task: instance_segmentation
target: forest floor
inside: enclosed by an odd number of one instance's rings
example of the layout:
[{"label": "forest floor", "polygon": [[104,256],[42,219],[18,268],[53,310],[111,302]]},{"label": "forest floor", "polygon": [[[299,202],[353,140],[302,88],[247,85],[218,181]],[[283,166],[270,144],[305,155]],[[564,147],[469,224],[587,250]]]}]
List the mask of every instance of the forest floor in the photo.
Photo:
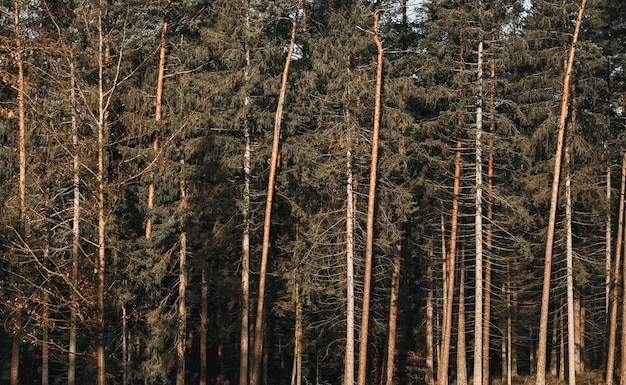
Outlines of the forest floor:
[{"label": "forest floor", "polygon": [[[605,383],[603,372],[595,371],[588,372],[580,373],[576,375],[576,385],[604,385]],[[512,385],[535,385],[535,376],[517,376],[512,378]],[[567,385],[567,379],[560,379],[550,374],[546,374],[546,385]],[[491,381],[491,385],[506,385],[506,380],[496,379]]]}]

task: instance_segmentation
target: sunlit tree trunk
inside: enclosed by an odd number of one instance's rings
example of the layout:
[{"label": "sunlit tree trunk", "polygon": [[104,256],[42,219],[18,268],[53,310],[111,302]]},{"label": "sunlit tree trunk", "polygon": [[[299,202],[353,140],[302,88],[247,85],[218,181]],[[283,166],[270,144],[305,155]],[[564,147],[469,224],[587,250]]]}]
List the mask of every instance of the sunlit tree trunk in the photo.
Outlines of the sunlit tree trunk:
[{"label": "sunlit tree trunk", "polygon": [[483,361],[483,290],[483,235],[482,212],[483,199],[482,162],[482,123],[483,119],[482,112],[483,99],[482,95],[483,91],[483,75],[482,71],[483,61],[483,43],[481,40],[478,45],[477,75],[478,91],[478,98],[476,106],[475,169],[475,269],[475,312],[474,335],[474,360],[473,381],[474,385],[483,385],[483,381],[482,377],[483,371],[482,367]]},{"label": "sunlit tree trunk", "polygon": [[[155,123],[156,121],[154,136],[152,145],[155,158],[158,155],[160,134],[159,123],[162,117],[163,82],[164,78],[166,54],[166,37],[168,25],[169,2],[168,4],[162,26],[160,42],[159,57],[156,92],[155,111]],[[151,237],[152,229],[152,218],[154,206],[154,197],[155,191],[154,176],[154,172],[151,172],[151,181],[148,190],[147,206],[149,211],[145,230],[145,236],[148,241]]]},{"label": "sunlit tree trunk", "polygon": [[445,266],[446,273],[446,284],[447,290],[446,297],[444,301],[445,305],[443,312],[443,322],[441,336],[441,347],[439,355],[438,364],[437,381],[438,385],[448,385],[448,371],[450,347],[452,331],[452,312],[455,272],[455,267],[458,219],[459,215],[459,199],[461,187],[461,155],[462,145],[461,141],[457,141],[455,156],[455,169],[454,178],[453,201],[451,220],[450,246],[447,254],[447,258]]},{"label": "sunlit tree trunk", "polygon": [[[14,12],[13,16],[15,39],[15,61],[18,69],[17,80],[17,98],[19,138],[18,143],[19,171],[19,217],[18,232],[20,237],[24,239],[26,235],[26,202],[25,198],[26,184],[26,154],[25,141],[26,135],[25,128],[25,95],[24,64],[22,54],[22,38],[20,28],[20,9],[18,0],[13,0]],[[23,331],[23,301],[22,294],[17,292],[17,301],[15,305],[11,359],[10,380],[10,385],[18,385],[19,379],[20,348]]]},{"label": "sunlit tree trunk", "polygon": [[367,354],[367,350],[369,327],[369,315],[371,283],[371,273],[373,254],[374,220],[375,210],[377,177],[379,134],[381,110],[382,78],[383,62],[383,50],[382,43],[379,38],[379,30],[380,4],[377,2],[375,6],[373,31],[374,41],[377,48],[377,55],[376,78],[374,97],[374,110],[373,127],[371,143],[372,147],[369,183],[368,202],[366,225],[366,236],[365,267],[363,289],[363,296],[359,344],[358,385],[365,385],[366,381]]},{"label": "sunlit tree trunk", "polygon": [[570,82],[574,61],[577,40],[584,11],[586,0],[582,0],[581,7],[579,11],[569,55],[565,74],[558,132],[557,146],[556,150],[548,226],[544,262],[544,272],[538,345],[537,352],[537,368],[536,385],[545,385],[546,360],[547,356],[547,335],[549,310],[550,284],[554,234],[561,167],[566,118],[568,114],[568,106]]},{"label": "sunlit tree trunk", "polygon": [[287,87],[287,82],[290,65],[294,50],[299,11],[302,5],[303,0],[299,0],[297,5],[296,12],[292,20],[292,27],[289,48],[283,70],[281,87],[279,95],[275,117],[273,143],[270,164],[263,233],[262,253],[259,276],[259,288],[258,293],[254,343],[250,368],[250,385],[260,385],[261,367],[263,355],[265,290],[266,282],[267,263],[269,251],[272,206],[274,191],[274,187],[278,156],[281,125]]}]

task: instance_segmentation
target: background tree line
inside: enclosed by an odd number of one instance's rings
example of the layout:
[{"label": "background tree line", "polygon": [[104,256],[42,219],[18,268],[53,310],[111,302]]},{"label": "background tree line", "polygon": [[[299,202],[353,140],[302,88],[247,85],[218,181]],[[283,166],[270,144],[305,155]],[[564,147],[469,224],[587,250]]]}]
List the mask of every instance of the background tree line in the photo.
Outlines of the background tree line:
[{"label": "background tree line", "polygon": [[380,383],[486,385],[491,381],[511,383],[521,376],[573,381],[578,374],[607,382],[626,381],[626,335],[620,326],[626,310],[623,274],[626,161],[624,135],[626,6],[614,1],[520,1],[174,0],[143,2],[132,0],[0,1],[0,169],[2,184],[0,314],[2,319],[0,377],[7,383],[185,384]]}]

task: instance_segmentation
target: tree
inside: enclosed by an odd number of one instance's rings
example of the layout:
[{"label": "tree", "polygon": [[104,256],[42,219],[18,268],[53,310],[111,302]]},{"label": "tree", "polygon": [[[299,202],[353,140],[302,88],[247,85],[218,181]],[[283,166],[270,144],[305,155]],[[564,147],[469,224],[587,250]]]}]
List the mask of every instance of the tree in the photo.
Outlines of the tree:
[{"label": "tree", "polygon": [[276,111],[274,127],[274,134],[270,164],[270,171],[268,181],[263,237],[263,247],[262,252],[257,305],[257,311],[255,323],[255,334],[254,345],[250,370],[250,385],[258,385],[260,382],[260,375],[263,345],[264,321],[264,307],[267,261],[269,252],[272,204],[278,155],[281,125],[289,71],[289,67],[294,50],[298,18],[302,0],[300,0],[296,7],[296,13],[292,21],[292,28],[289,49],[286,57],[283,71],[282,82]]},{"label": "tree", "polygon": [[573,67],[577,41],[586,0],[583,0],[578,15],[571,46],[564,79],[563,92],[561,103],[561,108],[553,177],[551,201],[544,261],[544,272],[541,308],[541,314],[537,355],[538,359],[537,364],[537,374],[536,385],[545,385],[545,374],[547,351],[547,335],[551,269],[554,238],[554,230],[556,219],[556,208],[559,189],[561,164],[566,120],[568,114],[569,90],[571,76]]},{"label": "tree", "polygon": [[365,255],[365,267],[363,287],[363,296],[360,333],[359,342],[359,359],[357,385],[365,385],[366,380],[367,358],[367,350],[371,280],[371,273],[373,254],[374,221],[376,198],[376,189],[378,158],[379,135],[380,123],[382,87],[383,55],[383,47],[379,37],[380,4],[377,2],[375,6],[373,32],[374,38],[374,42],[377,48],[377,56],[376,79],[374,94],[374,112],[372,137],[371,141],[372,145],[367,212],[366,244]]}]

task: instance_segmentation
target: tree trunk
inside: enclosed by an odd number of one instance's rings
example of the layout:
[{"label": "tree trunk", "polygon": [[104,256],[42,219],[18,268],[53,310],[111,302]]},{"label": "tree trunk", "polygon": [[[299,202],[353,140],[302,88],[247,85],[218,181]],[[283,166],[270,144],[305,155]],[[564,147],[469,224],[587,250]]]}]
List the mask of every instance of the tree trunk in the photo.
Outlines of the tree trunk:
[{"label": "tree trunk", "polygon": [[391,288],[389,314],[388,338],[387,347],[387,355],[385,381],[385,385],[394,385],[393,379],[395,364],[394,365],[395,356],[396,334],[399,292],[400,280],[401,256],[402,249],[401,244],[396,245],[396,250],[391,281]]},{"label": "tree trunk", "polygon": [[[428,290],[426,304],[426,366],[425,379],[426,385],[435,385],[434,376],[434,360],[433,337],[433,315],[434,311],[433,298],[433,289]],[[432,266],[427,266],[427,277],[428,287],[432,289],[433,279]]]},{"label": "tree trunk", "polygon": [[611,289],[611,302],[609,326],[608,352],[607,354],[606,385],[613,385],[613,377],[616,343],[618,302],[619,302],[618,294],[618,290],[621,280],[621,260],[623,236],[625,223],[624,219],[626,179],[626,151],[622,155],[621,185],[620,192],[617,232],[615,252],[615,261]]},{"label": "tree trunk", "polygon": [[[250,208],[251,150],[251,137],[250,128],[247,115],[250,104],[250,98],[247,91],[244,97],[244,109],[245,113],[243,126],[244,130],[245,147],[243,160],[244,178],[243,204],[242,213],[243,221],[241,273],[241,319],[240,342],[240,356],[239,385],[248,385],[249,336],[249,321],[250,299],[249,287],[250,283],[249,277],[250,273]],[[245,58],[246,62],[244,70],[244,82],[248,84],[250,77],[251,64],[249,43],[247,38],[245,41]],[[247,7],[245,20],[246,34],[250,34],[250,25],[249,6]]]},{"label": "tree trunk", "polygon": [[[25,96],[24,65],[22,55],[22,38],[20,28],[19,4],[17,0],[13,0],[14,12],[13,16],[15,37],[15,58],[18,71],[17,82],[17,97],[19,138],[18,145],[19,167],[19,217],[18,232],[20,237],[24,239],[26,235],[26,202],[25,198],[26,182],[26,156],[25,139],[26,135],[25,128]],[[17,385],[19,381],[20,348],[23,331],[23,324],[22,315],[23,301],[22,294],[18,292],[14,320],[10,375],[10,385]],[[18,271],[21,265],[18,261]]]},{"label": "tree trunk", "polygon": [[187,198],[185,168],[185,157],[180,160],[181,166],[181,177],[180,188],[181,204],[180,235],[179,277],[178,314],[178,328],[177,351],[178,364],[177,368],[176,385],[184,385],[185,381],[186,342],[186,326],[187,320],[186,297],[186,291],[188,278],[187,273],[187,235],[185,229],[185,218],[187,207]]},{"label": "tree trunk", "polygon": [[[208,289],[207,272],[206,268],[202,268],[201,287],[201,303],[200,326],[200,374],[199,385],[207,385],[207,343],[208,321]],[[246,377],[247,379],[247,372]]]},{"label": "tree trunk", "polygon": [[507,279],[507,361],[507,375],[506,384],[511,385],[513,375],[517,375],[517,366],[516,353],[514,354],[512,349],[513,345],[512,340],[512,325],[511,302],[511,288],[509,279]]},{"label": "tree trunk", "polygon": [[565,336],[564,313],[562,303],[561,305],[561,310],[559,310],[559,351],[559,369],[558,378],[561,382],[565,380],[565,359],[566,355],[565,348]]},{"label": "tree trunk", "polygon": [[492,8],[491,15],[491,50],[490,75],[489,130],[490,136],[488,142],[489,153],[488,154],[488,169],[487,173],[489,198],[487,202],[487,219],[485,239],[487,252],[484,256],[485,264],[484,295],[483,329],[482,368],[482,375],[483,385],[489,385],[490,369],[490,365],[491,307],[491,278],[492,272],[491,265],[491,261],[493,249],[493,208],[492,204],[493,188],[494,158],[493,150],[494,146],[495,122],[495,71],[496,67],[495,56],[496,32],[495,23],[495,9]]},{"label": "tree trunk", "polygon": [[78,282],[78,269],[80,246],[80,165],[78,145],[78,128],[76,114],[76,85],[73,58],[70,58],[70,96],[72,104],[72,113],[71,122],[73,154],[73,208],[72,231],[71,271],[70,308],[69,354],[68,361],[68,385],[75,385],[76,373],[77,331],[78,325],[77,321],[78,315],[78,299],[74,291]]},{"label": "tree trunk", "polygon": [[303,0],[299,0],[296,8],[296,12],[293,18],[290,42],[282,76],[282,80],[275,117],[273,142],[268,182],[268,187],[263,232],[262,256],[261,260],[259,276],[259,286],[257,306],[257,311],[255,323],[255,336],[250,371],[250,385],[260,385],[261,365],[263,354],[264,324],[264,307],[267,263],[269,251],[271,222],[272,204],[273,199],[275,178],[278,156],[281,124],[286,93],[289,68],[295,45],[296,32],[299,13]]},{"label": "tree trunk", "polygon": [[100,12],[98,22],[99,47],[98,52],[98,69],[99,73],[98,88],[98,107],[97,140],[97,193],[98,238],[97,247],[98,253],[97,266],[98,288],[98,326],[99,334],[97,344],[97,385],[105,385],[105,289],[105,254],[106,250],[105,237],[106,222],[105,211],[105,134],[107,130],[108,120],[105,104],[105,67],[109,60],[108,56],[110,51],[107,43],[105,47],[105,32],[103,26],[104,18],[108,11],[108,0],[100,0]]},{"label": "tree trunk", "polygon": [[559,317],[554,317],[552,321],[552,336],[551,359],[549,365],[549,371],[552,376],[557,377],[558,373],[558,364],[557,357],[559,357],[559,342],[558,338],[559,334]]},{"label": "tree trunk", "polygon": [[[569,145],[567,145],[565,151],[566,181],[565,179],[566,211],[565,217],[566,233],[566,272],[567,290],[567,326],[568,366],[568,385],[575,385],[576,368],[575,363],[576,346],[575,341],[575,333],[574,290],[573,267],[572,219],[571,181],[571,166]],[[572,126],[574,125],[575,115],[573,112],[572,122]]]},{"label": "tree trunk", "polygon": [[358,385],[365,385],[366,381],[367,353],[367,349],[369,326],[369,314],[371,283],[371,273],[373,254],[374,220],[375,214],[376,192],[378,157],[379,134],[381,111],[382,80],[383,64],[383,50],[382,43],[379,38],[379,29],[380,5],[378,1],[375,6],[373,32],[373,36],[374,42],[377,48],[377,57],[376,78],[374,98],[374,108],[373,127],[371,143],[372,146],[369,185],[366,227],[365,272],[364,272],[363,295],[361,322],[359,344]]},{"label": "tree trunk", "polygon": [[354,385],[355,348],[354,344],[355,308],[354,279],[354,199],[353,183],[352,162],[352,132],[347,115],[346,120],[349,139],[349,146],[346,157],[346,256],[346,267],[347,291],[346,295],[347,301],[346,322],[346,343],[344,363],[344,385]]},{"label": "tree trunk", "polygon": [[[49,295],[47,290],[44,286],[43,293],[43,298],[42,327],[42,339],[41,376],[41,385],[49,385],[49,358],[50,360],[49,350]],[[47,255],[47,249],[46,252]]]},{"label": "tree trunk", "polygon": [[478,91],[478,97],[476,111],[475,164],[475,260],[475,312],[474,335],[474,360],[473,381],[474,385],[483,385],[482,373],[483,353],[483,285],[483,235],[482,214],[483,194],[482,169],[482,131],[483,77],[482,69],[483,63],[483,43],[481,40],[478,45],[477,75]]},{"label": "tree trunk", "polygon": [[[610,297],[611,273],[611,255],[612,251],[611,249],[612,237],[611,210],[608,210],[606,220],[606,225],[605,236],[606,240],[605,245],[605,256],[606,254],[605,263],[605,313],[608,318],[609,311]],[[611,196],[611,167],[610,163],[607,167],[606,176],[606,194],[607,202],[610,208]]]},{"label": "tree trunk", "polygon": [[301,304],[299,285],[296,280],[295,287],[295,294],[296,298],[295,311],[295,322],[294,345],[294,356],[293,361],[291,385],[301,385],[302,373],[302,329],[303,325],[302,302]]},{"label": "tree trunk", "polygon": [[123,301],[121,305],[122,315],[122,385],[127,385],[128,381],[128,369],[129,357],[128,340],[128,336],[127,315],[126,306]]},{"label": "tree trunk", "polygon": [[442,304],[444,319],[447,306],[448,276],[448,270],[447,266],[448,262],[448,257],[446,245],[446,232],[445,223],[444,206],[441,202],[441,227],[441,244],[442,252],[441,256],[442,268]]},{"label": "tree trunk", "polygon": [[546,360],[547,356],[547,336],[549,309],[550,285],[552,258],[557,205],[564,137],[565,135],[565,125],[568,112],[569,87],[574,61],[577,40],[584,11],[586,0],[582,0],[581,7],[579,11],[566,69],[564,81],[561,109],[558,131],[558,135],[551,195],[549,219],[544,264],[544,272],[538,345],[537,354],[537,368],[536,385],[545,385]]},{"label": "tree trunk", "polygon": [[[163,85],[165,65],[166,55],[166,37],[168,26],[169,3],[168,3],[163,22],[161,33],[159,55],[156,92],[155,111],[155,121],[156,123],[152,147],[155,157],[158,157],[160,134],[159,123],[162,117],[162,107]],[[146,239],[150,240],[152,231],[152,218],[154,207],[154,202],[155,188],[154,177],[155,173],[152,171],[150,174],[151,180],[149,185],[147,201],[148,215],[146,223],[145,234]]]},{"label": "tree trunk", "polygon": [[443,322],[441,336],[441,348],[438,361],[438,366],[437,381],[438,385],[448,385],[448,371],[452,324],[452,312],[454,285],[457,229],[459,208],[459,198],[461,187],[461,154],[462,144],[459,140],[456,145],[455,162],[455,170],[452,211],[450,244],[445,269],[447,271],[446,278],[447,276],[446,285],[447,289],[446,298],[444,299],[445,307],[443,311]]},{"label": "tree trunk", "polygon": [[[622,319],[621,342],[621,354],[620,381],[620,385],[626,385],[626,320],[626,285],[622,285]],[[623,268],[622,273],[622,280],[626,273],[626,264],[622,263]],[[617,293],[614,298],[617,303]],[[626,255],[626,252],[622,253]]]},{"label": "tree trunk", "polygon": [[459,284],[459,297],[457,329],[457,379],[456,383],[459,385],[468,385],[468,380],[466,350],[467,350],[466,341],[465,302],[465,267],[464,250],[462,250],[460,259]]},{"label": "tree trunk", "polygon": [[576,373],[584,373],[584,366],[582,358],[582,355],[584,347],[584,309],[581,304],[580,296],[574,296],[574,313],[575,347],[575,355],[574,362]]},{"label": "tree trunk", "polygon": [[501,337],[500,346],[501,368],[501,375],[500,379],[504,384],[508,377],[508,362],[507,341],[507,337],[503,329],[503,333]]}]

